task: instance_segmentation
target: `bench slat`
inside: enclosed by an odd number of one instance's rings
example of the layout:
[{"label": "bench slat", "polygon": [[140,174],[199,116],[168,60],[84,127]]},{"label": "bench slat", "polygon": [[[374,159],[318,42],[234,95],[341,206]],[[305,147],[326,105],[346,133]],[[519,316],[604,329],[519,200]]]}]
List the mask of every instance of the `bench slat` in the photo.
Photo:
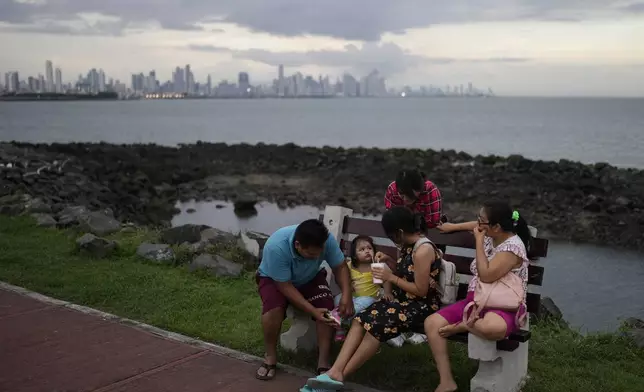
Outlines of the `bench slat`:
[{"label": "bench slat", "polygon": [[[472,275],[470,271],[470,265],[472,261],[472,257],[448,254],[444,254],[444,259],[454,263],[456,267],[457,273],[465,275]],[[541,286],[543,281],[544,267],[536,265],[529,265],[529,277],[528,284]],[[391,246],[377,245],[377,250],[381,251],[394,259],[397,259],[397,248]],[[341,243],[341,248],[348,257],[350,250],[350,242],[342,240]]]},{"label": "bench slat", "polygon": [[[367,235],[373,237],[387,238],[379,221],[370,219],[350,217],[345,217],[343,228],[344,233]],[[447,234],[440,233],[439,229],[430,229],[427,234],[429,239],[439,245],[443,245],[464,248],[475,249],[475,242],[472,233],[466,232],[458,232]],[[534,259],[547,256],[548,244],[548,240],[540,238],[533,238],[532,248],[529,253],[529,258]]]}]

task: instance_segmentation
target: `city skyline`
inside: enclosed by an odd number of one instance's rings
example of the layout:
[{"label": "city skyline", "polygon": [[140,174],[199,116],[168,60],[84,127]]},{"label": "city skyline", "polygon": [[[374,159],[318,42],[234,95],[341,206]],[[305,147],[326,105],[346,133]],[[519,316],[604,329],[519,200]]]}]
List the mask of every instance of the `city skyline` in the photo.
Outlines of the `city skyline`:
[{"label": "city skyline", "polygon": [[341,76],[345,71],[355,75],[364,75],[377,68],[386,77],[390,86],[473,83],[477,85],[491,85],[503,95],[642,96],[644,91],[644,3],[640,0],[560,0],[491,0],[483,2],[452,2],[439,4],[418,0],[396,2],[356,0],[349,11],[345,4],[336,0],[301,2],[278,0],[268,3],[255,0],[209,2],[205,0],[162,0],[153,8],[142,0],[114,2],[8,0],[0,5],[0,71],[18,70],[32,76],[42,72],[42,58],[49,59],[61,67],[65,81],[100,64],[114,78],[125,80],[136,70],[155,69],[159,79],[171,79],[170,71],[178,64],[194,64],[194,73],[234,81],[239,70],[247,71],[255,81],[266,83],[271,81],[279,64],[307,75]]},{"label": "city skyline", "polygon": [[405,86],[399,89],[387,87],[386,78],[376,69],[361,77],[356,78],[352,73],[345,72],[333,81],[329,75],[305,75],[296,70],[291,75],[287,75],[283,64],[278,65],[274,79],[268,83],[252,83],[249,72],[239,71],[236,81],[223,80],[213,83],[212,75],[208,74],[203,83],[196,77],[190,64],[175,67],[169,80],[158,79],[156,70],[131,74],[130,83],[112,78],[101,68],[92,68],[85,74],[79,74],[77,80],[63,83],[61,67],[56,64],[54,77],[54,63],[50,60],[46,60],[44,74],[26,77],[18,71],[5,72],[3,85],[0,81],[0,90],[10,94],[37,93],[80,94],[117,93],[121,99],[140,98],[156,99],[163,98],[200,97],[220,97],[224,98],[243,97],[350,97],[433,96],[494,96],[492,89],[480,90],[469,81],[466,88],[461,84],[439,86]]}]

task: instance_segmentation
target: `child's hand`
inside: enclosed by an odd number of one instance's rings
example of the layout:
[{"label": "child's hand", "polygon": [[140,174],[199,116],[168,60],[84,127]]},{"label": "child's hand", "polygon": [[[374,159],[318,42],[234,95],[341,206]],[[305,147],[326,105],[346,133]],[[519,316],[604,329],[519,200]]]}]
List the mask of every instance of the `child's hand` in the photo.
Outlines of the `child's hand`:
[{"label": "child's hand", "polygon": [[392,293],[386,293],[383,295],[383,299],[387,301],[392,302],[394,298]]}]

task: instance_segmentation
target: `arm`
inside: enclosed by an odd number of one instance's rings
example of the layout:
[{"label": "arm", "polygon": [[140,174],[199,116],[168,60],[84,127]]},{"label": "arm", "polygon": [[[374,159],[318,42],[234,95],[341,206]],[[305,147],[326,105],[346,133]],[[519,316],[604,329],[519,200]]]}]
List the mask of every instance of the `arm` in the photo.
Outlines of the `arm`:
[{"label": "arm", "polygon": [[500,279],[521,263],[521,259],[516,255],[514,253],[505,251],[497,253],[493,258],[493,262],[489,261],[485,251],[484,240],[482,236],[476,238],[476,260],[479,280],[484,283],[492,283]]},{"label": "arm", "polygon": [[277,286],[279,290],[288,300],[291,304],[303,311],[309,314],[316,316],[316,308],[302,296],[302,294],[295,288],[291,282],[276,282]]},{"label": "arm", "polygon": [[430,183],[432,188],[428,189],[429,195],[429,204],[425,212],[425,219],[428,227],[433,228],[438,226],[441,224],[442,210],[442,197],[439,189],[434,185]]},{"label": "arm", "polygon": [[330,234],[325,244],[324,252],[325,252],[324,258],[332,269],[337,283],[340,288],[342,293],[339,306],[340,313],[345,316],[350,316],[354,314],[352,285],[349,268],[345,261],[345,257],[336,239]]},{"label": "arm", "polygon": [[478,221],[469,221],[471,222],[455,223],[451,223],[447,222],[439,225],[438,228],[442,233],[450,233],[460,231],[473,231],[478,225]]},{"label": "arm", "polygon": [[430,272],[431,266],[435,260],[435,249],[431,246],[423,246],[417,250],[413,256],[414,272],[415,277],[414,282],[409,282],[392,274],[388,278],[388,280],[399,287],[403,290],[411,294],[422,297],[426,296],[430,287]]},{"label": "arm", "polygon": [[315,309],[292,284],[292,273],[291,268],[292,256],[286,253],[277,245],[270,241],[270,237],[264,248],[262,260],[262,265],[264,265],[264,271],[268,277],[275,281],[279,291],[288,299],[288,301],[298,308],[310,314],[315,314]]},{"label": "arm", "polygon": [[398,193],[394,191],[395,183],[396,182],[392,182],[388,187],[385,194],[384,199],[384,203],[385,207],[387,210],[395,206],[403,204],[402,203],[402,202],[399,198]]}]

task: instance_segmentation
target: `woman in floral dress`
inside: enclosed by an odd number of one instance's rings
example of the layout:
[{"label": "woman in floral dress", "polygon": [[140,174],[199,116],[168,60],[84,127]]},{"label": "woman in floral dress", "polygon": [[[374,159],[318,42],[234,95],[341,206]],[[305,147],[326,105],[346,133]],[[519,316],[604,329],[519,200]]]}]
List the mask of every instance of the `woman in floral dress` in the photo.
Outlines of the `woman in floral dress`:
[{"label": "woman in floral dress", "polygon": [[[336,390],[342,387],[345,377],[354,372],[376,353],[381,343],[417,328],[422,328],[425,319],[439,309],[440,295],[437,290],[441,262],[436,254],[436,250],[431,243],[421,241],[425,238],[426,226],[424,216],[414,213],[406,207],[394,207],[384,213],[381,222],[386,235],[401,249],[400,257],[396,264],[396,271],[382,270],[374,270],[373,276],[392,283],[394,300],[388,301],[383,299],[373,304],[356,316],[340,352],[332,368],[324,374],[308,380],[306,388],[318,388]],[[376,256],[377,261],[384,262],[387,257],[379,252]]]}]

